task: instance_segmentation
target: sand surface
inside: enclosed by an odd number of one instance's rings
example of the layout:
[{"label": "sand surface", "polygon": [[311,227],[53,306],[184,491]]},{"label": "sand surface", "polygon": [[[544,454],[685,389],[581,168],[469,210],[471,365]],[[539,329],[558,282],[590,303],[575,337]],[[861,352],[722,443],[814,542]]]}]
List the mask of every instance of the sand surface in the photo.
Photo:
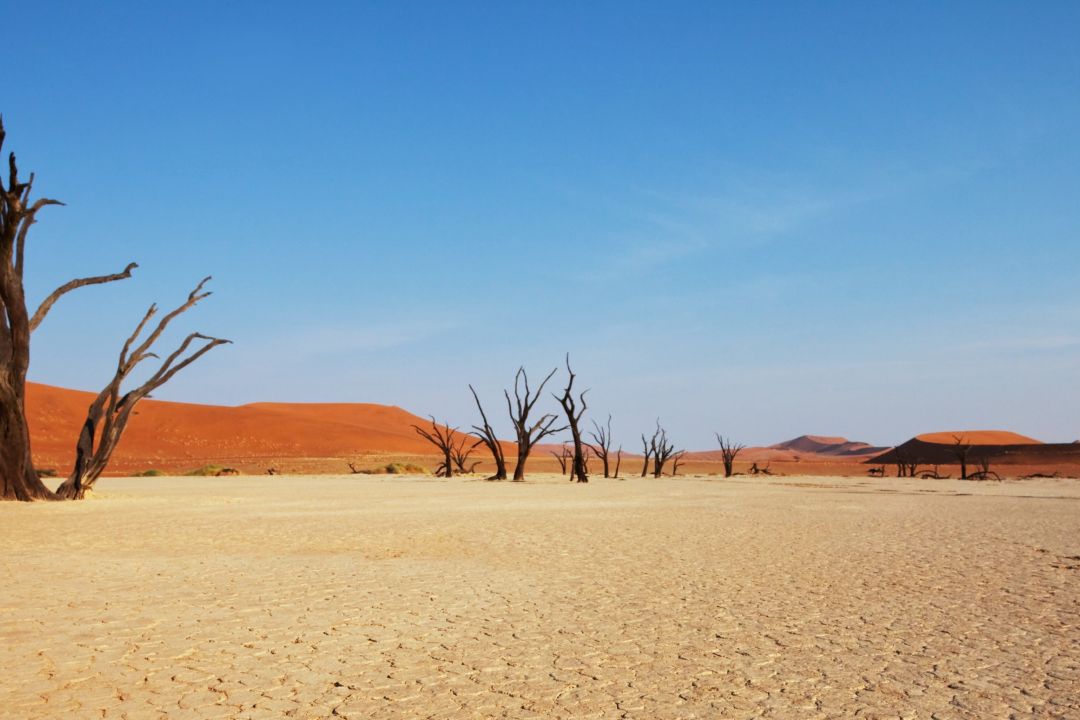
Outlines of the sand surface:
[{"label": "sand surface", "polygon": [[880,717],[931,718],[1080,717],[1080,482],[1058,481],[990,483],[804,478],[729,481],[694,479],[492,484],[473,480],[318,477],[104,479],[96,499],[80,503],[0,504],[0,673],[0,718],[473,718],[504,717],[751,718]]}]

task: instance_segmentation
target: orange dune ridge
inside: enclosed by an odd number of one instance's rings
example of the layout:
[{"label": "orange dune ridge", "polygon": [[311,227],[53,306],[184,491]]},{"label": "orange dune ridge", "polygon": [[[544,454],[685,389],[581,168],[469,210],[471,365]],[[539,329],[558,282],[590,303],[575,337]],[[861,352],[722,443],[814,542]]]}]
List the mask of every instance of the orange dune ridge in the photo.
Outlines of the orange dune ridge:
[{"label": "orange dune ridge", "polygon": [[[349,458],[375,453],[402,455],[431,455],[434,448],[415,433],[411,424],[428,425],[429,421],[397,407],[362,403],[259,403],[233,407],[146,400],[140,402],[109,467],[116,472],[151,469],[179,470],[211,463],[271,460],[284,457]],[[96,394],[33,383],[27,383],[27,412],[35,465],[66,473],[73,464],[75,443],[87,409]]]},{"label": "orange dune ridge", "polygon": [[928,433],[917,435],[914,439],[929,443],[948,444],[955,444],[957,436],[962,438],[963,442],[973,445],[1013,445],[1042,444],[1041,441],[1009,431],[995,430],[974,430],[972,431],[952,431]]}]

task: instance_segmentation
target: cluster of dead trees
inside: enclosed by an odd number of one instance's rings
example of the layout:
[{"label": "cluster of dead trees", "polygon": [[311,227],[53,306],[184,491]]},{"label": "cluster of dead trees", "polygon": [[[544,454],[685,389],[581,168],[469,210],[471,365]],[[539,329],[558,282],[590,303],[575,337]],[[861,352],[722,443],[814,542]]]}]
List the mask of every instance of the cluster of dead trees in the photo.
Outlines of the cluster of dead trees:
[{"label": "cluster of dead trees", "polygon": [[[63,203],[49,198],[30,199],[35,175],[21,181],[14,153],[9,154],[7,183],[0,182],[0,333],[0,500],[39,500],[82,499],[106,468],[138,402],[212,349],[229,341],[193,332],[163,358],[152,350],[171,322],[212,293],[202,290],[210,278],[202,280],[183,303],[152,323],[159,310],[152,304],[122,347],[114,375],[91,404],[76,443],[75,468],[55,492],[44,485],[33,466],[28,425],[25,411],[26,377],[29,365],[31,336],[60,298],[75,289],[127,279],[138,265],[131,263],[119,273],[73,279],[57,288],[30,315],[24,289],[25,251],[28,234],[41,209]],[[150,359],[158,361],[158,366],[142,384],[125,392],[123,385],[134,370]],[[6,136],[0,117],[0,150]]]},{"label": "cluster of dead trees", "polygon": [[[507,414],[513,428],[516,447],[516,461],[512,476],[513,481],[524,481],[527,462],[536,446],[544,439],[565,431],[570,432],[570,441],[549,452],[559,464],[562,473],[576,483],[588,483],[590,473],[589,462],[594,459],[600,462],[604,478],[619,478],[624,448],[614,446],[611,414],[603,425],[593,418],[591,430],[585,430],[584,418],[587,410],[586,390],[575,390],[577,379],[567,354],[565,362],[567,381],[561,393],[552,393],[563,413],[548,412],[540,413],[536,408],[545,388],[559,370],[553,368],[534,389],[523,366],[517,370],[512,388],[504,390]],[[496,481],[510,478],[505,448],[498,438],[475,388],[470,383],[469,387],[481,420],[466,434],[446,423],[440,425],[432,418],[430,429],[414,426],[418,434],[437,448],[443,458],[437,473],[450,478],[454,473],[472,473],[479,463],[466,466],[464,461],[473,450],[483,444],[491,454],[496,470],[486,479]],[[652,437],[642,436],[645,457],[641,475],[662,476],[666,468],[671,476],[677,473],[686,451],[678,450],[658,421]]]},{"label": "cluster of dead trees", "polygon": [[[953,435],[953,444],[949,447],[960,469],[960,480],[1002,480],[1001,476],[991,469],[991,456],[986,450],[975,453],[972,444],[962,435]],[[941,474],[937,465],[931,469],[919,470],[920,460],[915,456],[916,450],[909,450],[900,446],[893,449],[893,461],[897,466],[896,476],[926,479],[947,479],[951,476]],[[885,465],[875,468],[871,468],[868,473],[872,476],[885,476]],[[969,471],[969,466],[974,466],[977,470]]]}]

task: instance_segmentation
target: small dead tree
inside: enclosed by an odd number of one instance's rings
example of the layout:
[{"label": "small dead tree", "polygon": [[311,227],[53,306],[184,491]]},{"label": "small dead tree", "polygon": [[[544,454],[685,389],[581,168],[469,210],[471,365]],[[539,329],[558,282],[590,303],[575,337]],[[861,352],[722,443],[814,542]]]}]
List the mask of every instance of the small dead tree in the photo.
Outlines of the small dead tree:
[{"label": "small dead tree", "polygon": [[967,466],[972,446],[969,441],[968,443],[963,435],[958,434],[953,436],[954,443],[952,447],[952,451],[960,466],[961,480],[968,480]]},{"label": "small dead tree", "polygon": [[412,425],[413,429],[423,438],[437,447],[444,457],[442,463],[436,467],[435,473],[436,477],[452,477],[454,467],[453,456],[458,428],[452,428],[445,424],[440,426],[433,416],[429,416],[432,426],[431,431],[416,425]]},{"label": "small dead tree", "polygon": [[973,480],[992,480],[1001,481],[1002,479],[999,474],[991,470],[991,458],[988,452],[979,456],[975,461],[979,469],[969,475],[968,479]]},{"label": "small dead tree", "polygon": [[482,420],[482,426],[472,425],[474,436],[478,437],[492,454],[496,467],[495,473],[486,479],[493,481],[507,480],[507,470],[503,447],[489,422],[476,392],[470,383],[469,388],[472,393]]},{"label": "small dead tree", "polygon": [[572,452],[564,445],[560,447],[559,452],[553,451],[549,451],[552,456],[556,459],[560,467],[560,474],[565,475],[567,474],[568,461],[572,458]]},{"label": "small dead tree", "polygon": [[738,454],[745,446],[741,444],[735,444],[731,439],[726,439],[718,433],[714,433],[720,446],[724,468],[725,477],[730,477],[734,474],[733,465]]},{"label": "small dead tree", "polygon": [[470,446],[467,442],[471,439],[469,435],[461,434],[453,445],[451,452],[452,459],[457,472],[460,474],[472,474],[480,463],[475,461],[468,465],[470,457],[475,450],[482,442],[482,440],[477,439]]},{"label": "small dead tree", "polygon": [[[137,265],[131,262],[121,273],[71,280],[51,292],[31,316],[27,307],[24,288],[25,248],[28,233],[42,207],[63,204],[50,198],[30,199],[34,178],[32,173],[25,182],[20,181],[15,156],[12,152],[9,156],[7,186],[0,180],[0,500],[27,501],[58,498],[42,483],[33,466],[29,430],[25,414],[25,386],[30,357],[30,336],[62,296],[78,288],[126,279]],[[0,150],[7,136],[0,116]]]},{"label": "small dead tree", "polygon": [[530,424],[529,418],[547,383],[557,371],[556,367],[545,378],[535,393],[531,391],[526,373],[523,367],[519,367],[514,380],[514,400],[512,401],[508,390],[504,390],[509,415],[515,430],[518,454],[512,481],[523,481],[525,476],[525,466],[534,445],[545,437],[563,431],[567,427],[555,427],[556,415],[548,413],[543,415],[534,423]]},{"label": "small dead tree", "polygon": [[643,433],[641,437],[643,448],[644,461],[641,473],[641,477],[646,477],[650,468],[650,461],[652,457],[653,448],[655,447],[656,437],[655,433],[651,441],[647,439]]},{"label": "small dead tree", "polygon": [[122,347],[116,371],[112,379],[91,403],[76,445],[76,460],[72,472],[56,491],[58,497],[66,499],[81,499],[91,489],[108,465],[138,402],[169,381],[179,372],[213,349],[230,341],[197,333],[190,333],[177,348],[163,360],[157,370],[140,386],[121,394],[123,383],[142,362],[160,357],[151,350],[173,320],[213,293],[202,290],[211,277],[206,277],[192,290],[185,302],[164,316],[146,337],[139,340],[158,310],[156,304],[151,306]]},{"label": "small dead tree", "polygon": [[609,460],[611,452],[611,444],[612,440],[611,427],[612,416],[609,414],[605,425],[601,426],[595,419],[592,420],[593,430],[589,433],[593,440],[589,445],[593,452],[602,462],[604,477],[606,478],[610,477],[609,470]]},{"label": "small dead tree", "polygon": [[621,464],[622,448],[621,446],[617,449],[616,456],[616,461],[613,478],[619,479],[619,473]]},{"label": "small dead tree", "polygon": [[685,455],[685,450],[674,453],[671,458],[672,463],[671,472],[671,476],[673,477],[677,476],[679,466]]},{"label": "small dead tree", "polygon": [[587,408],[585,397],[587,389],[581,392],[576,401],[573,395],[573,386],[576,376],[571,368],[569,360],[569,352],[566,356],[566,366],[568,373],[568,381],[562,396],[554,396],[560,403],[567,418],[573,442],[573,459],[571,469],[571,480],[581,483],[588,483],[588,477],[586,463],[586,458],[583,450],[584,444],[582,438],[580,426],[581,420]]},{"label": "small dead tree", "polygon": [[657,429],[652,439],[650,448],[652,453],[654,464],[654,477],[658,478],[662,476],[664,466],[676,452],[674,443],[670,442],[666,434],[666,430],[661,427],[658,418],[657,423]]}]

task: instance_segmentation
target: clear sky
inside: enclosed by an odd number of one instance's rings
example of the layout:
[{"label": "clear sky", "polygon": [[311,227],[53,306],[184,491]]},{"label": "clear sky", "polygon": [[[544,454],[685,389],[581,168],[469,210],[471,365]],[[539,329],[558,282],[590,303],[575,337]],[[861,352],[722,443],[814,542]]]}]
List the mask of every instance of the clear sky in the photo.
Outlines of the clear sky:
[{"label": "clear sky", "polygon": [[630,448],[658,415],[683,447],[709,448],[714,429],[753,445],[815,432],[892,445],[922,431],[1002,427],[1056,442],[1080,438],[1080,3],[385,2],[376,3],[5,3],[5,68],[0,108],[23,169],[37,171],[37,190],[68,203],[43,213],[31,237],[26,284],[34,301],[70,277],[117,271],[132,259],[142,265],[132,280],[67,296],[34,337],[31,380],[95,390],[110,378],[119,346],[148,303],[178,304],[202,275],[213,274],[215,295],[177,322],[177,334],[195,329],[233,339],[158,392],[161,399],[228,404],[262,401],[379,401],[465,425],[473,421],[469,381],[495,411],[519,363],[539,377],[569,352],[597,416],[613,413],[616,438]]}]

